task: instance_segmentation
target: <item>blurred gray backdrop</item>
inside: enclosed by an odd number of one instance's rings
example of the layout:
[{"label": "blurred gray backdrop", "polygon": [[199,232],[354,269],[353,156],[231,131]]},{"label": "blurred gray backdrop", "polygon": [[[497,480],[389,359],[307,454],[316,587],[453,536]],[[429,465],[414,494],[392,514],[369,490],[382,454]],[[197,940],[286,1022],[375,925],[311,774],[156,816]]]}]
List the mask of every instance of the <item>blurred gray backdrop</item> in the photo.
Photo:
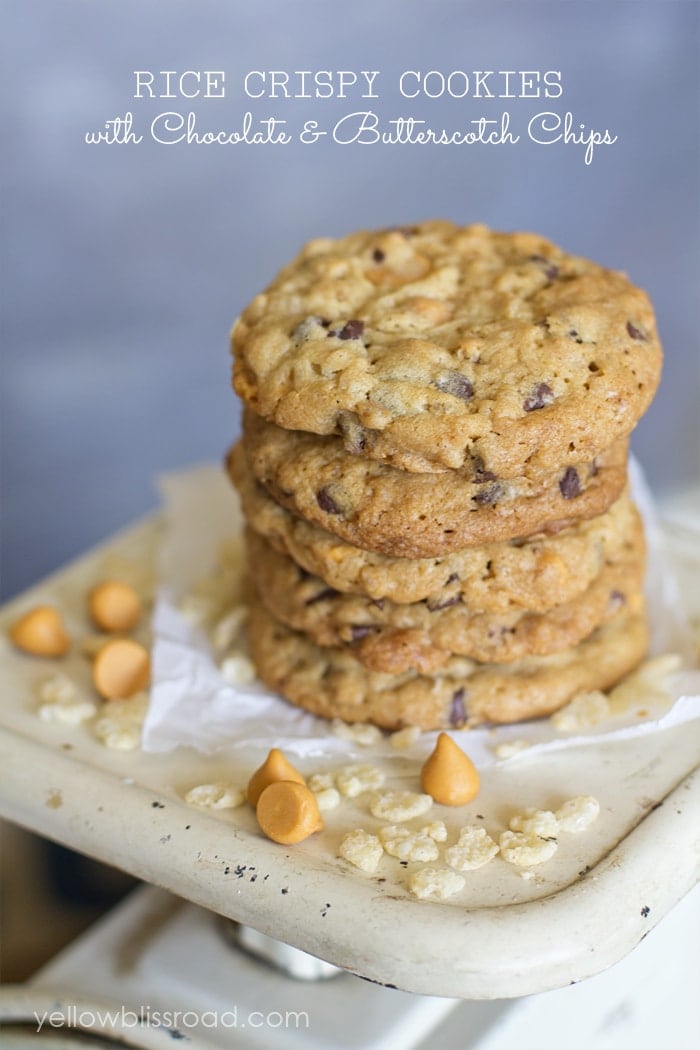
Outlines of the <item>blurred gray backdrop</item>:
[{"label": "blurred gray backdrop", "polygon": [[[238,409],[229,385],[228,330],[238,311],[308,238],[435,217],[543,232],[568,249],[626,271],[653,296],[667,357],[657,402],[635,432],[634,447],[659,495],[698,479],[698,293],[700,282],[698,231],[698,2],[388,0],[384,2],[169,0],[6,0],[2,5],[2,182],[3,256],[2,485],[3,593],[8,596],[158,503],[154,479],[159,472],[200,461],[217,461],[238,430]],[[142,124],[162,110],[194,111],[202,129],[234,129],[244,114],[326,122],[368,105],[384,118],[412,115],[447,127],[509,108],[520,124],[544,107],[570,112],[589,128],[611,128],[619,142],[599,149],[587,167],[578,148],[521,143],[517,147],[307,146],[85,145],[85,133],[130,110]],[[401,70],[561,70],[564,95],[557,101],[401,100],[396,85]],[[381,70],[380,100],[246,100],[241,94],[242,74],[249,70]],[[133,70],[226,70],[226,101],[134,100]]]}]

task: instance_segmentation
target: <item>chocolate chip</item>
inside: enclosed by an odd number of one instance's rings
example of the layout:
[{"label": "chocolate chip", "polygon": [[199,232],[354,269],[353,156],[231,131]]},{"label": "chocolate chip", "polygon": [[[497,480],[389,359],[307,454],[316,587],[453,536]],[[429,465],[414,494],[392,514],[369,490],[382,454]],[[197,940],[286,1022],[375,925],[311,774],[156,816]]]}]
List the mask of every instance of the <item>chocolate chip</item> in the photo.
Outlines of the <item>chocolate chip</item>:
[{"label": "chocolate chip", "polygon": [[327,335],[336,337],[342,340],[350,340],[359,339],[362,335],[364,331],[364,321],[357,319],[352,319],[347,322],[340,330],[330,329]]},{"label": "chocolate chip", "polygon": [[379,263],[383,262],[385,258],[385,252],[378,248],[373,249],[372,257],[375,263]]},{"label": "chocolate chip", "polygon": [[450,584],[459,580],[459,576],[456,572],[452,572],[447,579],[445,585],[446,586]]},{"label": "chocolate chip", "polygon": [[494,481],[497,479],[494,473],[485,469],[485,465],[483,459],[480,457],[473,457],[472,462],[473,471],[472,482],[478,484],[489,481]]},{"label": "chocolate chip", "polygon": [[385,599],[371,599],[371,604],[381,610],[384,608],[385,603]]},{"label": "chocolate chip", "polygon": [[579,475],[577,471],[574,467],[568,467],[560,480],[559,485],[560,490],[563,497],[568,500],[577,497],[581,492],[581,487]]},{"label": "chocolate chip", "polygon": [[638,341],[648,341],[648,336],[644,331],[637,327],[629,320],[626,325],[626,329],[630,337],[631,338]]},{"label": "chocolate chip", "polygon": [[351,628],[352,640],[355,641],[362,639],[372,632],[372,627],[365,625],[352,625]]},{"label": "chocolate chip", "polygon": [[337,595],[338,593],[334,588],[326,588],[304,602],[306,606],[310,606],[321,601],[324,601]]},{"label": "chocolate chip", "polygon": [[464,704],[464,698],[465,692],[464,688],[459,688],[453,695],[450,706],[449,719],[450,725],[455,728],[464,725],[467,716]]},{"label": "chocolate chip", "polygon": [[534,389],[532,393],[523,403],[523,408],[525,412],[529,412],[541,409],[552,403],[554,399],[554,395],[549,385],[545,382],[540,382]]},{"label": "chocolate chip", "polygon": [[578,331],[574,329],[570,329],[567,334],[571,338],[575,339],[578,344],[583,344],[583,339],[579,335]]},{"label": "chocolate chip", "polygon": [[546,277],[551,281],[559,275],[559,267],[544,256],[540,255],[533,255],[529,257],[531,261],[536,263],[542,267]]},{"label": "chocolate chip", "polygon": [[478,491],[472,498],[473,502],[480,506],[494,505],[503,494],[503,486],[499,484],[491,484]]},{"label": "chocolate chip", "polygon": [[471,381],[465,376],[458,372],[454,371],[448,373],[436,381],[435,386],[442,392],[461,399],[467,401],[473,397],[474,391]]},{"label": "chocolate chip", "polygon": [[430,612],[438,611],[461,603],[462,599],[461,594],[444,599],[439,599],[435,600],[429,599],[426,602],[427,607]]},{"label": "chocolate chip", "polygon": [[335,515],[341,514],[341,510],[334,501],[327,489],[324,487],[319,490],[316,494],[317,503],[324,512]]}]

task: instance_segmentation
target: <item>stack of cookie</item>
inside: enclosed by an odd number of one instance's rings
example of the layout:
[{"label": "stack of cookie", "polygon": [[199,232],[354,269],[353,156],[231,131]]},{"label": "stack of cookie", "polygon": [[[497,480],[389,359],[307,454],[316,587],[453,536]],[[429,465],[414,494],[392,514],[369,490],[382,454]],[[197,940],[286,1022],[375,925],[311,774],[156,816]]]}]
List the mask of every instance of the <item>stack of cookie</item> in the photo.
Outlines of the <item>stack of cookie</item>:
[{"label": "stack of cookie", "polygon": [[648,642],[643,600],[644,542],[640,519],[627,490],[628,437],[658,385],[662,357],[649,300],[625,276],[565,253],[540,236],[431,222],[417,226],[313,241],[244,312],[233,330],[234,386],[245,403],[243,437],[227,460],[247,521],[251,572],[256,592],[250,623],[250,650],[261,678],[290,701],[319,715],[395,728],[414,724],[426,729],[518,720],[551,713],[580,691],[608,688],[641,661]]}]

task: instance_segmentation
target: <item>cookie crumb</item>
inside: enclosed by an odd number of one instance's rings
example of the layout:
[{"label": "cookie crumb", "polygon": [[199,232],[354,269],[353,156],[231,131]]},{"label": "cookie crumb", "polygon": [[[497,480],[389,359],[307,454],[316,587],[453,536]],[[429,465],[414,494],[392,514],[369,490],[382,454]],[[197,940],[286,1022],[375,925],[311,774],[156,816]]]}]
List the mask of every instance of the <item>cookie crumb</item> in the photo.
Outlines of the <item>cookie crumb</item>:
[{"label": "cookie crumb", "polygon": [[591,728],[610,717],[610,704],[607,696],[599,690],[577,693],[570,702],[550,716],[550,722],[558,732],[575,732]]},{"label": "cookie crumb", "polygon": [[221,809],[238,808],[245,800],[245,790],[220,782],[198,785],[190,789],[183,798],[189,804],[204,808]]},{"label": "cookie crumb", "polygon": [[391,734],[389,738],[390,746],[396,750],[406,750],[413,746],[417,741],[421,734],[420,728],[416,726],[408,726]]},{"label": "cookie crumb", "polygon": [[562,831],[575,834],[586,830],[598,817],[600,810],[600,804],[594,796],[577,796],[564,803],[556,812],[555,816]]},{"label": "cookie crumb", "polygon": [[437,859],[440,854],[435,840],[422,829],[418,830],[409,829],[403,826],[387,825],[379,830],[379,837],[386,852],[402,861],[410,861],[429,862]]},{"label": "cookie crumb", "polygon": [[346,834],[338,847],[338,856],[346,860],[361,870],[367,873],[373,873],[377,868],[384,851],[381,843],[378,837],[358,828]]},{"label": "cookie crumb", "polygon": [[487,864],[499,851],[499,846],[488,834],[483,827],[473,826],[466,826],[460,830],[457,844],[445,850],[445,858],[449,866],[459,871],[475,870]]},{"label": "cookie crumb", "polygon": [[369,747],[379,742],[382,738],[381,730],[375,725],[368,723],[354,723],[348,724],[339,719],[333,719],[331,724],[332,728],[332,734],[340,738],[351,741],[364,747]]},{"label": "cookie crumb", "polygon": [[376,767],[366,764],[355,763],[347,765],[337,772],[335,778],[336,786],[342,795],[349,798],[354,798],[367,791],[375,790],[384,785],[385,775],[383,771]]},{"label": "cookie crumb", "polygon": [[527,868],[544,863],[552,857],[557,849],[557,842],[511,830],[502,832],[499,838],[499,849],[503,859],[517,867]]},{"label": "cookie crumb", "polygon": [[374,796],[370,803],[370,811],[376,818],[399,823],[421,816],[433,806],[433,798],[429,795],[406,791],[389,791]]},{"label": "cookie crumb", "polygon": [[560,825],[556,815],[552,811],[533,808],[527,808],[521,813],[516,814],[509,821],[510,830],[524,833],[527,837],[556,838]]},{"label": "cookie crumb", "polygon": [[435,868],[425,867],[411,874],[408,881],[408,886],[411,893],[419,899],[438,901],[443,901],[454,895],[463,889],[466,883],[465,878],[449,868]]}]

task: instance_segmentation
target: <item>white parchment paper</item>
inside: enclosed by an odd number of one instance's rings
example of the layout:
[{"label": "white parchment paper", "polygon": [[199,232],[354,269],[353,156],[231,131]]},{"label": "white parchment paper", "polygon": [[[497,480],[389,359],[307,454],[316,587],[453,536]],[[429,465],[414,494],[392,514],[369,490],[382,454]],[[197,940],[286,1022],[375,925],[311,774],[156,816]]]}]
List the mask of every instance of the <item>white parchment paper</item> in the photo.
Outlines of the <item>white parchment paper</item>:
[{"label": "white parchment paper", "polygon": [[[303,712],[272,693],[259,682],[232,687],[223,678],[205,632],[193,625],[180,610],[179,604],[204,576],[215,571],[221,543],[240,536],[243,524],[237,496],[220,467],[206,466],[164,476],[160,482],[166,522],[159,561],[159,585],[153,619],[153,662],[151,700],[143,729],[142,744],[145,751],[167,751],[183,745],[207,753],[223,748],[279,746],[299,756],[354,756],[364,750],[355,743],[338,737],[328,722]],[[481,768],[496,761],[495,746],[517,739],[530,745],[519,754],[577,746],[604,736],[625,737],[659,731],[700,716],[700,670],[685,670],[672,678],[672,699],[651,707],[642,718],[634,705],[624,714],[602,722],[581,734],[561,734],[547,718],[511,726],[455,731],[451,734]],[[693,642],[682,615],[677,588],[669,571],[650,495],[637,463],[630,464],[633,494],[645,518],[649,550],[648,593],[652,625],[652,653],[678,652],[689,662]],[[436,733],[423,733],[411,749],[397,752],[385,737],[371,748],[373,753],[393,757],[421,757],[432,748]]]}]

